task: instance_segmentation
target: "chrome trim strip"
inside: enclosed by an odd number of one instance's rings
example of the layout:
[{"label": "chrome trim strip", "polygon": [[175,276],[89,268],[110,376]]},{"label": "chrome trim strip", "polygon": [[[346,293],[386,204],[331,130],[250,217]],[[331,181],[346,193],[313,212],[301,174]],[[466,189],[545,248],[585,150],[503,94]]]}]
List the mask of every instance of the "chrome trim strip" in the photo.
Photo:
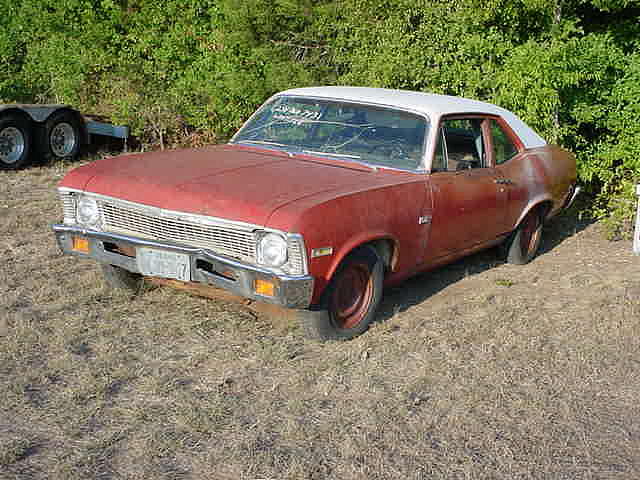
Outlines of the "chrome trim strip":
[{"label": "chrome trim strip", "polygon": [[310,95],[310,96],[295,94],[280,94],[280,93],[271,97],[265,104],[266,104],[273,99],[281,97],[298,98],[334,101],[353,104],[386,108],[392,110],[408,112],[424,118],[427,120],[427,126],[431,127],[431,118],[424,112],[408,108],[403,108],[396,105],[374,102],[368,102],[350,99],[338,98],[340,97],[318,96]]},{"label": "chrome trim strip", "polygon": [[577,185],[576,185],[574,189],[573,193],[566,205],[565,208],[569,208],[573,203],[577,196],[581,191],[581,187]]}]

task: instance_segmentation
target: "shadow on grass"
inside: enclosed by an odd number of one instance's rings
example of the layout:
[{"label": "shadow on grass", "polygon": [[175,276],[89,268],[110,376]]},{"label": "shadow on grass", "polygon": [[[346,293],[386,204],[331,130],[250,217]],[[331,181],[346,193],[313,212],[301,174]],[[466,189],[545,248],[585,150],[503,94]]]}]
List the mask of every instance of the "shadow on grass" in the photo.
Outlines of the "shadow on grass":
[{"label": "shadow on grass", "polygon": [[[471,275],[481,274],[505,263],[503,249],[499,246],[463,258],[452,263],[420,274],[411,278],[397,286],[386,289],[379,310],[377,321],[384,322],[394,316],[426,301],[434,295],[455,283]],[[542,241],[538,253],[539,257],[551,251],[567,239],[575,235],[590,225],[594,220],[581,218],[577,208],[572,208],[551,220],[544,228]]]}]

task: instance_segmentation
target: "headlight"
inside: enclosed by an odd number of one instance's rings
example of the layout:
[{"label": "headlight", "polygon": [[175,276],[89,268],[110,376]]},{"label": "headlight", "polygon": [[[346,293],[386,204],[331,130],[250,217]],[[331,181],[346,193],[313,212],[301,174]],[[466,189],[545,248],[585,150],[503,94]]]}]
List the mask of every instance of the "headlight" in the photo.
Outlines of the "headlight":
[{"label": "headlight", "polygon": [[97,202],[95,199],[85,196],[81,196],[78,201],[77,206],[77,220],[79,224],[86,226],[99,227],[100,221],[100,213]]},{"label": "headlight", "polygon": [[271,267],[281,267],[287,260],[287,241],[280,235],[273,233],[268,233],[261,237],[258,243],[257,253],[258,261],[261,264]]}]

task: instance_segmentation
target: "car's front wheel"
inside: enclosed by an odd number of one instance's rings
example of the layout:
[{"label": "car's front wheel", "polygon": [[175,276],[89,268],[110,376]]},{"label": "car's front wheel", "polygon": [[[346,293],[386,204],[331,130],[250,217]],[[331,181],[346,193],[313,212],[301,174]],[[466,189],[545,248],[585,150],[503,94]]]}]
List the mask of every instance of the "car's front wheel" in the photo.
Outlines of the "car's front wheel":
[{"label": "car's front wheel", "polygon": [[531,261],[535,255],[540,245],[542,234],[543,220],[543,216],[540,210],[536,208],[529,212],[519,225],[511,237],[507,249],[507,262],[513,264],[525,264]]},{"label": "car's front wheel", "polygon": [[384,271],[382,262],[374,249],[366,246],[357,249],[346,257],[338,269],[324,294],[320,311],[304,311],[300,312],[302,326],[308,338],[319,340],[345,340],[353,338],[366,331],[375,318],[377,308],[382,296]]}]

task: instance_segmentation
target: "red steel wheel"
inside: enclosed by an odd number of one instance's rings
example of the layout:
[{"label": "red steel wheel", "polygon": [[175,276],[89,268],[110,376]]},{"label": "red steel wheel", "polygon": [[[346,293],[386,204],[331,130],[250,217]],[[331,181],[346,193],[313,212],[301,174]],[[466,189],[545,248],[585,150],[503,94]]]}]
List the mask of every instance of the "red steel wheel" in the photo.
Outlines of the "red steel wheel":
[{"label": "red steel wheel", "polygon": [[341,273],[334,286],[329,305],[332,320],[336,328],[343,329],[351,329],[358,325],[366,315],[373,298],[374,282],[373,276],[369,265],[364,262],[352,262],[347,264]]},{"label": "red steel wheel", "polygon": [[527,255],[536,251],[541,235],[541,220],[540,216],[536,214],[532,214],[527,216],[522,227],[522,233],[520,236],[520,250]]},{"label": "red steel wheel", "polygon": [[324,294],[323,299],[317,309],[305,310],[299,312],[300,321],[307,337],[316,340],[345,340],[353,338],[366,331],[375,318],[377,308],[382,296],[384,271],[383,263],[377,254],[376,250],[368,246],[364,246],[355,250],[344,259],[334,275]]},{"label": "red steel wheel", "polygon": [[534,209],[527,214],[515,231],[510,240],[508,247],[507,262],[514,264],[525,264],[532,260],[536,253],[541,242],[543,222],[543,216],[539,209]]}]

